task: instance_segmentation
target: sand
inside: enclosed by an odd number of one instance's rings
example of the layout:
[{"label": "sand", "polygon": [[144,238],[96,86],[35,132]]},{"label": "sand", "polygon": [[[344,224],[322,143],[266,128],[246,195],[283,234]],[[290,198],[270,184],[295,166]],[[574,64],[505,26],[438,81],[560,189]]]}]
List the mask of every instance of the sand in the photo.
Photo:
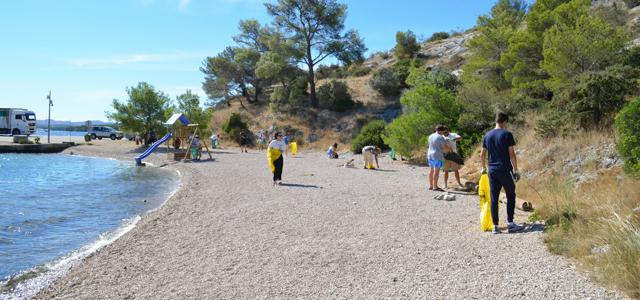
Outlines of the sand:
[{"label": "sand", "polygon": [[[382,171],[361,170],[361,158],[356,156],[357,169],[337,167],[347,159],[330,160],[317,153],[302,153],[296,157],[285,157],[284,186],[273,187],[264,152],[240,153],[236,150],[219,150],[214,152],[215,162],[171,163],[164,167],[177,169],[182,175],[182,188],[161,208],[145,216],[132,231],[87,258],[64,277],[37,295],[38,299],[157,299],[296,298],[423,298],[436,299],[491,298],[545,299],[590,298],[625,298],[617,292],[605,289],[592,281],[570,261],[547,251],[542,241],[541,226],[532,226],[524,233],[494,235],[479,231],[478,197],[458,195],[456,201],[437,201],[426,187],[426,169],[391,162],[388,158],[381,158]],[[75,147],[65,151],[81,155],[112,157],[133,162],[132,142],[102,140],[88,146]],[[168,161],[167,154],[153,154],[149,161],[158,166]],[[517,220],[526,221],[524,213],[518,212]]]}]

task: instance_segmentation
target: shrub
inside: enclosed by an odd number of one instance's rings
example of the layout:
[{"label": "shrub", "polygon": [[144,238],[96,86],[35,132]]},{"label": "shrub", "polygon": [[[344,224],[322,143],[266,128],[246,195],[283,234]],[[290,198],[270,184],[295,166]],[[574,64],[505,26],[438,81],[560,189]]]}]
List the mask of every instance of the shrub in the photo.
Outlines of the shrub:
[{"label": "shrub", "polygon": [[439,119],[440,123],[452,127],[456,127],[461,110],[452,92],[442,89],[432,85],[422,85],[414,88],[404,93],[400,100],[403,107],[403,113],[411,113],[422,112],[432,114]]},{"label": "shrub", "polygon": [[381,120],[374,120],[365,125],[360,131],[356,137],[352,140],[351,145],[351,151],[357,154],[361,154],[362,148],[368,145],[373,145],[379,147],[383,150],[388,149],[388,145],[385,144],[382,136],[383,136],[385,129],[385,123]]},{"label": "shrub", "polygon": [[365,66],[361,64],[354,64],[349,67],[348,72],[349,76],[358,77],[364,76],[368,75],[371,71],[371,68]]},{"label": "shrub", "polygon": [[347,70],[345,68],[338,65],[333,64],[328,66],[324,65],[319,66],[315,71],[315,75],[318,80],[325,79],[338,79],[345,78],[349,74]]},{"label": "shrub", "polygon": [[383,68],[374,73],[368,84],[376,91],[382,95],[386,97],[399,95],[402,89],[402,84],[400,80],[396,74],[392,69],[388,68]]},{"label": "shrub", "polygon": [[410,30],[405,32],[396,32],[396,45],[394,49],[394,53],[396,58],[401,59],[411,58],[415,57],[420,49],[420,45],[418,44],[417,39],[414,33]]},{"label": "shrub", "polygon": [[448,70],[439,66],[430,68],[420,67],[412,67],[406,80],[407,85],[411,86],[415,86],[428,84],[451,91],[455,91],[459,83],[459,79]]},{"label": "shrub", "polygon": [[615,118],[615,125],[618,136],[617,147],[620,154],[624,161],[624,168],[627,173],[640,178],[640,98],[635,98],[624,107]]},{"label": "shrub", "polygon": [[400,116],[388,125],[383,137],[384,142],[394,149],[397,153],[405,157],[413,157],[418,151],[426,149],[426,142],[428,135],[432,133],[435,127],[440,121],[438,117],[433,114],[423,112],[419,112]]},{"label": "shrub", "polygon": [[435,32],[437,33],[433,33],[431,37],[426,41],[428,42],[432,42],[434,41],[446,39],[450,37],[449,33],[445,32]]},{"label": "shrub", "polygon": [[323,85],[318,88],[317,95],[319,101],[320,107],[329,109],[335,111],[339,112],[343,112],[348,110],[352,108],[355,104],[349,92],[348,87],[344,82],[334,80],[329,83]]},{"label": "shrub", "polygon": [[221,128],[225,133],[229,135],[230,138],[236,141],[239,141],[241,131],[249,129],[247,125],[242,119],[241,115],[237,113],[232,113],[228,120],[222,124]]}]

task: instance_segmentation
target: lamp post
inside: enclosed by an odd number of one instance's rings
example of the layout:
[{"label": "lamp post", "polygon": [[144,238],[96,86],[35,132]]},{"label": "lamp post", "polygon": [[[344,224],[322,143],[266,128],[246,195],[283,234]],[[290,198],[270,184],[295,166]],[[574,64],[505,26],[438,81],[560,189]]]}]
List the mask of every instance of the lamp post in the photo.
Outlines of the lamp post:
[{"label": "lamp post", "polygon": [[47,132],[48,134],[47,143],[50,143],[50,137],[51,119],[51,108],[53,105],[51,98],[51,92],[50,90],[48,96],[47,94],[48,104],[48,128]]}]

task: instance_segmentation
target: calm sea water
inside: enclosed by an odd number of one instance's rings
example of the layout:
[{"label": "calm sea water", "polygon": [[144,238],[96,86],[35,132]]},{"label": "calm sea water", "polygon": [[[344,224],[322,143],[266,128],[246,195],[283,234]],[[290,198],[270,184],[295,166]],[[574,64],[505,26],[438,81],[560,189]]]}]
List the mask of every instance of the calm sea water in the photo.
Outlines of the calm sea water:
[{"label": "calm sea water", "polygon": [[[4,287],[7,298],[26,296],[32,291],[42,287],[62,270],[68,269],[68,264],[80,259],[101,246],[113,240],[135,224],[140,214],[160,206],[178,186],[179,178],[175,171],[159,168],[137,168],[132,164],[113,160],[58,154],[39,155],[23,154],[0,154],[0,184],[2,188],[0,195],[0,299]],[[15,295],[6,294],[7,282],[22,282],[17,286],[12,283]]]},{"label": "calm sea water", "polygon": [[[53,130],[51,130],[51,136],[83,136],[88,132],[73,131]],[[47,133],[46,129],[41,128],[37,128],[35,134],[33,134],[42,137],[47,137]]]}]

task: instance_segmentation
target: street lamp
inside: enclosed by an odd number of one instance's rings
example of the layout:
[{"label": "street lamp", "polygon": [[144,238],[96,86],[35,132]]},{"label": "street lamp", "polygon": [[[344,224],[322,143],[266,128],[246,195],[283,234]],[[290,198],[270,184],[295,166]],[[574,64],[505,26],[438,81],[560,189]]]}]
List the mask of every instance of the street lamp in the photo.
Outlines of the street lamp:
[{"label": "street lamp", "polygon": [[48,96],[47,94],[48,104],[48,131],[47,129],[48,136],[47,143],[50,143],[50,139],[51,121],[51,108],[53,105],[51,98],[51,92],[50,90]]}]

